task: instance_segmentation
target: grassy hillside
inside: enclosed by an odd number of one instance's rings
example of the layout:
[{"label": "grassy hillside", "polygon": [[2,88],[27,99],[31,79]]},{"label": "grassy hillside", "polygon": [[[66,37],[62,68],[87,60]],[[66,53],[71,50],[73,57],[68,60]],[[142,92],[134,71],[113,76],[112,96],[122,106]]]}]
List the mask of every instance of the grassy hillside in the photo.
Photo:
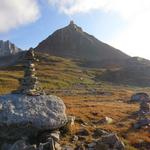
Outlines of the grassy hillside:
[{"label": "grassy hillside", "polygon": [[[93,122],[101,119],[106,116],[113,118],[114,123],[109,125],[100,125],[96,126],[96,127],[108,130],[108,131],[117,132],[126,144],[129,150],[137,149],[144,150],[148,149],[150,145],[150,138],[149,129],[145,129],[135,130],[132,127],[135,122],[136,122],[137,118],[131,115],[140,108],[137,104],[129,104],[128,102],[132,94],[136,92],[146,92],[150,94],[150,87],[125,86],[108,82],[105,82],[101,80],[96,80],[98,76],[102,75],[107,71],[104,69],[96,69],[81,67],[78,66],[79,62],[74,61],[69,59],[65,59],[57,57],[46,55],[36,55],[40,61],[36,64],[37,74],[42,87],[45,89],[46,93],[55,94],[61,97],[64,101],[67,107],[67,113],[70,115],[74,115],[78,119],[82,120],[87,123],[86,128],[91,132],[94,130],[95,126]],[[9,93],[19,87],[19,81],[23,76],[23,68],[21,64],[17,64],[19,65],[4,68],[0,67],[0,93],[3,94]],[[69,136],[64,137],[62,142],[69,142],[70,138],[76,132],[82,127],[80,123],[76,122],[74,127],[71,132]]]},{"label": "grassy hillside", "polygon": [[[118,75],[118,81],[117,83],[117,78],[113,76],[112,72],[118,72],[118,69],[114,69],[111,71],[107,69],[101,68],[93,68],[81,67],[80,62],[69,59],[65,59],[60,57],[50,56],[46,54],[40,54],[38,53],[36,57],[40,60],[36,65],[37,75],[41,84],[41,85],[47,92],[51,91],[66,90],[73,90],[77,89],[77,90],[81,89],[86,91],[87,92],[91,90],[109,90],[115,88],[113,87],[120,89],[124,83],[121,78],[120,79]],[[23,68],[21,63],[14,66],[4,67],[0,67],[0,93],[2,94],[10,92],[18,87],[20,79],[23,77]],[[147,87],[143,88],[145,87],[132,86],[135,84],[130,84],[130,78],[126,78],[126,86],[123,86],[123,89],[129,89],[132,91],[136,91],[145,90],[150,89]],[[112,82],[109,82],[109,77],[107,81],[107,79],[108,75],[110,77]],[[102,78],[105,77],[106,81]],[[115,82],[112,81],[114,80]],[[116,82],[117,84],[114,83]]]}]

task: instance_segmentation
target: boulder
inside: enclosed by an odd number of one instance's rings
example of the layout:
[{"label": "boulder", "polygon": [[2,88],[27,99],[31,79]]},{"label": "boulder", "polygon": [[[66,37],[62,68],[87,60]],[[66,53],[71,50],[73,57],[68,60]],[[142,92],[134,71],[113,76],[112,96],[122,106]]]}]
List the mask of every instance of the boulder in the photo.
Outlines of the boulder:
[{"label": "boulder", "polygon": [[119,138],[116,134],[112,133],[107,135],[102,136],[101,142],[104,144],[109,146],[110,148],[114,148],[118,150],[124,150],[125,149],[125,145],[124,144]]},{"label": "boulder", "polygon": [[113,146],[118,140],[119,142],[119,139],[117,135],[112,133],[111,134],[105,135],[102,136],[102,142],[111,146]]},{"label": "boulder", "polygon": [[149,100],[149,95],[146,93],[140,92],[142,93],[137,93],[132,95],[131,98],[131,102],[136,102],[149,101],[150,99]]},{"label": "boulder", "polygon": [[0,112],[0,138],[7,139],[18,139],[23,136],[29,137],[37,135],[39,131],[49,130],[53,130],[58,129],[66,124],[67,120],[66,114],[65,111],[66,108],[62,100],[58,97],[50,95],[46,95],[32,96],[20,94],[7,94],[9,95],[0,96],[0,105],[2,105],[2,108]]}]

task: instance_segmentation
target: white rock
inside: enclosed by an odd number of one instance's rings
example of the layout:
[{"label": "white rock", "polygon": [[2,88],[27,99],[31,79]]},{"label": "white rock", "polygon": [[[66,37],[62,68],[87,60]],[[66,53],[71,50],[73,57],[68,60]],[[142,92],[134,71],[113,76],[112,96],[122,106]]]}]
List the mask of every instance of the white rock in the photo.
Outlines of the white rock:
[{"label": "white rock", "polygon": [[97,122],[97,124],[109,124],[113,123],[113,119],[106,116],[107,117],[105,117]]},{"label": "white rock", "polygon": [[[61,127],[67,120],[65,112],[65,106],[62,100],[59,98],[55,96],[42,95],[40,96],[30,96],[18,94],[14,95],[15,94],[9,94],[11,95],[0,96],[0,102],[3,106],[3,110],[0,114],[0,124],[4,124],[7,123],[7,125],[17,124],[28,123],[30,122],[34,126],[40,129],[44,129],[42,128],[49,129],[53,129]],[[20,115],[21,113],[21,117]]]},{"label": "white rock", "polygon": [[75,116],[68,116],[68,120],[71,126],[73,126],[75,123],[75,118],[76,120]]},{"label": "white rock", "polygon": [[53,131],[50,135],[54,140],[55,141],[59,141],[60,139],[60,131]]},{"label": "white rock", "polygon": [[72,142],[77,142],[79,140],[78,136],[74,135],[72,140],[74,141]]},{"label": "white rock", "polygon": [[[36,132],[40,130],[45,130],[49,129],[52,130],[57,129],[63,126],[64,126],[67,121],[67,119],[65,111],[66,108],[62,100],[58,97],[50,95],[30,96],[18,94],[7,94],[9,95],[0,96],[0,103],[3,107],[2,111],[0,111],[0,124],[2,127],[0,131],[0,136],[7,136],[8,133],[5,132],[7,131],[6,126],[9,130],[14,128],[11,127],[18,126],[15,130],[19,128],[23,128],[24,130],[29,129],[29,127],[33,128]],[[25,131],[28,132],[35,132],[32,130],[28,130],[30,131]],[[17,132],[19,133],[20,132],[25,132],[22,130]],[[5,128],[4,130],[3,132],[3,128]]]}]

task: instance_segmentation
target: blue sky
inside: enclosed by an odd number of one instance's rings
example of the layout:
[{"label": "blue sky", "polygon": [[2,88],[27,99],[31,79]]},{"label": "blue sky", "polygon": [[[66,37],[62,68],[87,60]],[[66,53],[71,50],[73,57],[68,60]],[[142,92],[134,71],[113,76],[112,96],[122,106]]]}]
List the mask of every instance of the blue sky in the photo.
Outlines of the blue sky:
[{"label": "blue sky", "polygon": [[95,36],[100,40],[109,44],[125,52],[130,55],[135,56],[139,56],[144,57],[150,59],[150,51],[149,53],[150,45],[149,47],[150,31],[149,27],[150,25],[150,8],[150,4],[149,0],[4,0],[0,0],[0,40],[9,40],[14,43],[19,47],[23,49],[27,49],[31,47],[34,47],[40,42],[56,30],[65,26],[69,24],[70,20],[74,20],[77,25],[83,28],[83,30]]}]

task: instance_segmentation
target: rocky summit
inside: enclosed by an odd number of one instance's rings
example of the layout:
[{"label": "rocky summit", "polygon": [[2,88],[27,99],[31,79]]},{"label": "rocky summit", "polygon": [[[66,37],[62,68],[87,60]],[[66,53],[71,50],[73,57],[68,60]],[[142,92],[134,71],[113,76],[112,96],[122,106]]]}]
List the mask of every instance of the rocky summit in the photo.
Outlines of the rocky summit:
[{"label": "rocky summit", "polygon": [[0,40],[0,56],[5,56],[12,55],[13,53],[13,55],[21,51],[21,49],[16,47],[14,44],[9,41],[4,41]]},{"label": "rocky summit", "polygon": [[35,49],[35,50],[48,53],[52,55],[63,57],[76,59],[83,60],[92,61],[96,61],[112,59],[117,59],[121,60],[124,59],[129,58],[129,56],[118,50],[100,41],[93,36],[83,31],[81,27],[77,26],[72,20],[69,25],[63,28],[56,31],[51,35],[39,44]]}]

